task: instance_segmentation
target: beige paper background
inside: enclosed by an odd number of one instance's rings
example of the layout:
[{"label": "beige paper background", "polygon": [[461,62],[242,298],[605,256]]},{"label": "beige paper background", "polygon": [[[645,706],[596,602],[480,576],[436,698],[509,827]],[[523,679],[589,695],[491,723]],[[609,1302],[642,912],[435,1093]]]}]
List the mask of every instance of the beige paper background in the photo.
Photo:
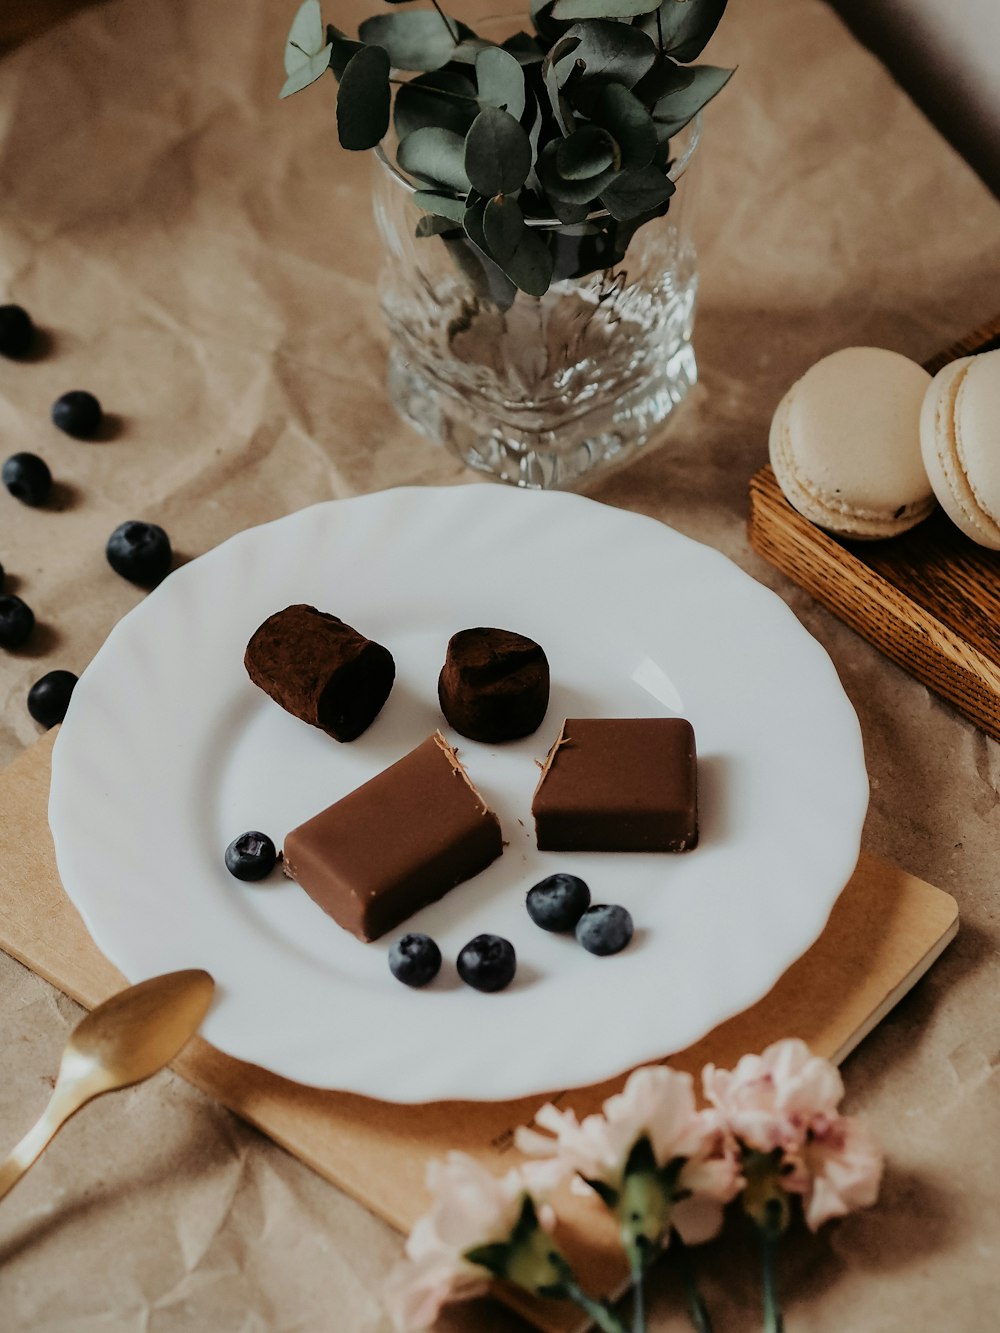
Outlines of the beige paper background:
[{"label": "beige paper background", "polygon": [[[44,454],[61,484],[60,511],[29,511],[0,494],[0,559],[41,620],[32,648],[0,661],[0,758],[10,759],[38,734],[22,702],[32,679],[55,665],[80,670],[139,594],[105,568],[105,536],[125,517],[162,521],[183,556],[196,555],[241,528],[323,498],[405,483],[466,481],[465,471],[397,422],[381,391],[384,342],[372,287],[379,258],[367,204],[368,163],[336,150],[332,98],[318,88],[279,106],[280,50],[292,6],[273,0],[111,0],[59,25],[0,61],[0,295],[26,304],[50,333],[49,355],[26,364],[0,363],[0,440]],[[1000,218],[995,201],[816,0],[735,0],[709,57],[741,69],[710,115],[701,168],[702,299],[696,337],[703,382],[659,449],[586,488],[594,498],[654,515],[722,549],[782,594],[830,651],[861,717],[874,789],[865,846],[956,895],[964,931],[929,977],[845,1065],[852,1109],[867,1116],[885,1141],[891,1165],[879,1210],[790,1248],[782,1274],[790,1327],[812,1332],[990,1328],[1000,1252],[1000,1126],[996,852],[1000,821],[1000,755],[982,736],[750,554],[744,531],[747,480],[765,458],[767,421],[784,388],[819,354],[848,343],[880,343],[921,359],[1000,310]],[[383,1332],[377,1293],[400,1242],[384,1225],[169,1074],[84,1111],[0,1210],[0,1327],[43,1333]],[[0,954],[0,1143],[15,1140],[43,1105],[76,1007]],[[705,1252],[718,1333],[756,1325],[755,1268],[738,1235]],[[113,439],[80,445],[47,425],[49,402],[69,387],[90,387],[122,421]],[[484,1306],[450,1313],[442,1328],[506,1333],[523,1327],[513,1315]],[[660,1333],[683,1328],[667,1276],[655,1282],[653,1326]]]}]

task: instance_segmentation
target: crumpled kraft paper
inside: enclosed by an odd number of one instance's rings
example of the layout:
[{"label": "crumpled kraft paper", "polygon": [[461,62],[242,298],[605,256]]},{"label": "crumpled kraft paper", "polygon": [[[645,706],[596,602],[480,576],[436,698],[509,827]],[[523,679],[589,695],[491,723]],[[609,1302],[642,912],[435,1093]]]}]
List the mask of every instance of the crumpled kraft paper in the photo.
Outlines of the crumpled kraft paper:
[{"label": "crumpled kraft paper", "polygon": [[[23,705],[30,682],[54,666],[80,671],[140,593],[109,572],[102,551],[108,533],[126,517],[161,521],[183,557],[195,556],[240,529],[321,499],[396,485],[469,481],[466,470],[397,421],[383,390],[385,343],[373,287],[379,258],[368,202],[369,161],[336,148],[332,91],[318,87],[280,105],[281,49],[294,1],[108,0],[61,21],[0,60],[0,296],[26,305],[46,331],[46,354],[24,364],[0,363],[0,440],[47,457],[59,484],[54,509],[32,511],[0,495],[0,560],[40,621],[32,646],[0,661],[0,757],[10,759],[39,734]],[[1000,1239],[1000,1033],[996,858],[1000,819],[1000,750],[749,552],[745,531],[747,480],[765,458],[769,416],[787,385],[821,354],[847,344],[876,343],[923,359],[1000,309],[1000,223],[996,202],[817,0],[744,0],[732,6],[706,58],[740,70],[709,114],[700,167],[701,302],[695,341],[703,380],[656,450],[585,487],[592,497],[652,515],[720,548],[780,593],[830,652],[861,718],[873,787],[865,845],[956,895],[964,929],[932,973],[845,1065],[850,1109],[866,1116],[886,1144],[890,1165],[879,1208],[787,1249],[781,1277],[790,1328],[814,1333],[982,1330],[993,1320]],[[84,1110],[0,1209],[0,1325],[33,1333],[384,1333],[378,1290],[401,1245],[385,1225],[169,1073]],[[0,954],[0,1142],[13,1143],[43,1107],[76,1007]],[[756,1325],[758,1292],[754,1256],[738,1230],[701,1254],[718,1333]],[[61,436],[47,422],[52,399],[77,386],[97,393],[113,418],[108,437],[86,445]],[[451,1310],[441,1328],[506,1333],[525,1326],[495,1304]],[[655,1333],[686,1327],[667,1264],[652,1283]],[[366,11],[354,0],[326,14],[347,27]]]}]

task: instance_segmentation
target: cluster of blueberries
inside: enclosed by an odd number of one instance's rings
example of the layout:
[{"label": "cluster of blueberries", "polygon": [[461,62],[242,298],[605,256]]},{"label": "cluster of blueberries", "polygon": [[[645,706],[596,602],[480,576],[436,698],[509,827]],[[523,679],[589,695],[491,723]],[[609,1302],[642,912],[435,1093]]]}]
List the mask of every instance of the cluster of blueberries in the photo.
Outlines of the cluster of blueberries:
[{"label": "cluster of blueberries", "polygon": [[[157,525],[139,521],[128,521],[118,526],[109,538],[105,549],[108,562],[119,575],[143,587],[153,587],[169,572],[173,556],[167,533]],[[30,452],[17,452],[6,459],[0,471],[0,479],[9,493],[21,502],[34,507],[44,506],[51,496],[53,481],[50,469],[42,458]],[[27,700],[28,711],[37,722],[49,729],[64,719],[78,677],[66,670],[50,670],[31,686]],[[99,400],[86,390],[72,390],[60,396],[51,407],[52,424],[72,437],[83,440],[92,439],[100,430],[105,417]],[[0,565],[0,648],[16,649],[26,644],[36,624],[31,608],[18,596],[3,593],[5,573]],[[30,315],[20,305],[0,305],[0,355],[15,360],[28,355],[36,341],[36,329]]]},{"label": "cluster of blueberries", "polygon": [[[574,932],[578,942],[590,953],[605,957],[625,949],[634,934],[631,915],[622,905],[592,904],[589,886],[576,875],[555,872],[529,889],[525,904],[532,921],[544,930],[562,933]],[[463,982],[482,992],[497,992],[507,987],[516,974],[516,954],[512,943],[497,935],[485,933],[475,936],[460,952],[455,965]],[[437,976],[443,962],[438,944],[427,934],[409,932],[393,943],[388,954],[389,969],[398,980],[411,987],[424,987]],[[235,878],[249,882],[264,879],[273,869],[279,857],[272,839],[259,831],[247,831],[232,841],[225,851],[225,865]]]}]

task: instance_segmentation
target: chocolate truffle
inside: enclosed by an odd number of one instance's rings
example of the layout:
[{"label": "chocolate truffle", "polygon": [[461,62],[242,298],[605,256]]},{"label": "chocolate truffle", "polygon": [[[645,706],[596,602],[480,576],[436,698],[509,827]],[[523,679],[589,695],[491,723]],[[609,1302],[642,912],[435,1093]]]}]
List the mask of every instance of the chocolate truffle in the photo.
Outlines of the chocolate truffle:
[{"label": "chocolate truffle", "polygon": [[562,851],[684,851],[693,848],[698,840],[695,737],[690,722],[679,718],[642,718],[634,719],[567,719],[545,762],[532,804],[538,849]]},{"label": "chocolate truffle", "polygon": [[368,639],[334,615],[298,603],[270,616],[252,635],[245,654],[245,665],[251,680],[290,713],[344,743],[355,739],[369,727],[388,698],[395,676],[394,659],[385,647]]},{"label": "chocolate truffle", "polygon": [[543,720],[548,704],[550,679],[548,661],[542,648],[532,640],[516,633],[496,628],[476,627],[456,633],[449,642],[445,664],[439,676],[438,692],[441,709],[450,725],[462,735],[477,741],[493,743],[518,739],[535,731]]},{"label": "chocolate truffle", "polygon": [[283,869],[340,925],[366,942],[377,938],[489,865],[502,853],[500,823],[471,783],[454,750],[438,731],[414,750],[347,796],[290,832],[285,839]]}]

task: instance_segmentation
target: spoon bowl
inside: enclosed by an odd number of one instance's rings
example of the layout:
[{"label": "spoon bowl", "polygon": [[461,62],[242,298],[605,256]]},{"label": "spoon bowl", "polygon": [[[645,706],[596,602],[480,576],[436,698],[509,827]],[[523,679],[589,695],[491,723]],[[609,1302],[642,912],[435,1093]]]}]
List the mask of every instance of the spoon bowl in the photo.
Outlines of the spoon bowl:
[{"label": "spoon bowl", "polygon": [[0,1166],[0,1199],[13,1187],[65,1122],[86,1103],[101,1094],[142,1082],[171,1062],[201,1025],[213,998],[214,982],[209,973],[199,969],[189,969],[151,978],[118,993],[86,1015],[72,1033],[64,1051],[56,1084],[45,1112]]}]

